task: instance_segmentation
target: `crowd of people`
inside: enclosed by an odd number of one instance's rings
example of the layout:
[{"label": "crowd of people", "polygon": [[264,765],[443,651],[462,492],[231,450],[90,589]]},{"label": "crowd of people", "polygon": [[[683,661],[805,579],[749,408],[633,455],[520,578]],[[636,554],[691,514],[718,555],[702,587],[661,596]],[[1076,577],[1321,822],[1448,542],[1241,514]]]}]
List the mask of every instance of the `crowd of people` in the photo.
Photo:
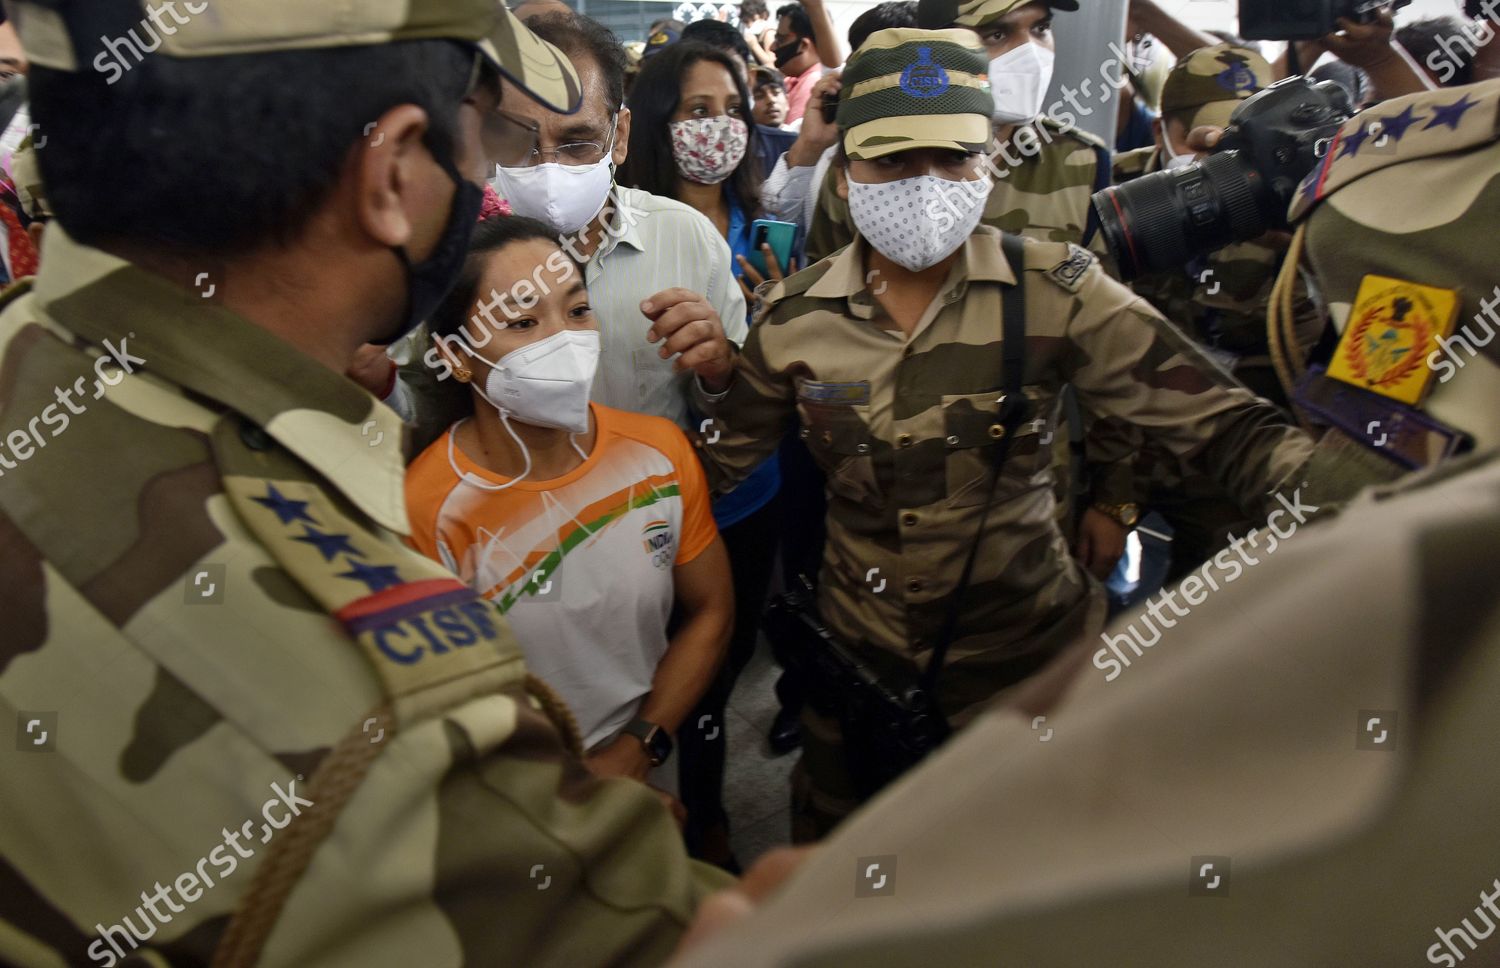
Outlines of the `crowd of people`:
[{"label": "crowd of people", "polygon": [[[1492,735],[1498,649],[1490,574],[1500,391],[1492,228],[1500,207],[1500,49],[1488,10],[1397,27],[1388,9],[1271,58],[1258,42],[1195,31],[1149,0],[1131,0],[1124,36],[1113,143],[1083,131],[1054,95],[1055,36],[1088,12],[1075,0],[890,0],[869,7],[840,38],[822,1],[740,4],[738,23],[658,21],[637,46],[556,0],[307,5],[291,0],[69,4],[8,0],[1,29],[0,294],[0,708],[18,727],[0,791],[0,963],[17,964],[845,965],[1191,964],[1457,964],[1484,945],[1496,783],[1451,765]],[[725,798],[730,698],[758,647],[781,664],[769,748],[798,755],[789,788],[791,844],[743,871]],[[1291,181],[1252,170],[1247,202],[1203,166],[1231,146],[1256,162],[1243,107],[1295,89],[1337,106],[1316,141],[1278,143],[1277,162],[1310,159]],[[1184,197],[1184,236],[1274,194],[1277,209],[1244,238],[1164,261],[1120,193],[1148,186]],[[90,67],[119,37],[146,51],[134,66]],[[1227,889],[1233,859],[1235,909],[1206,919],[1193,900]]]}]

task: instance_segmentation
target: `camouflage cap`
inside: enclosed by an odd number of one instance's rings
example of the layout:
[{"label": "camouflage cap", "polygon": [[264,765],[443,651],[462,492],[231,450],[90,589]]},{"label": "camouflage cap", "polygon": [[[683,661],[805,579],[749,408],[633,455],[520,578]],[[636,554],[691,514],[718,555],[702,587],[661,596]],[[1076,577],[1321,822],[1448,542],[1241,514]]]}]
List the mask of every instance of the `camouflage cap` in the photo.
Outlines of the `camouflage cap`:
[{"label": "camouflage cap", "polygon": [[12,177],[20,204],[28,217],[34,220],[52,218],[53,214],[47,201],[38,163],[36,148],[31,137],[26,137],[11,158]]},{"label": "camouflage cap", "polygon": [[940,29],[955,26],[977,28],[1025,6],[1038,2],[1054,11],[1076,11],[1080,8],[1076,0],[918,0],[917,26],[927,29]]},{"label": "camouflage cap", "polygon": [[1269,86],[1274,80],[1273,72],[1264,58],[1254,50],[1225,43],[1198,49],[1180,60],[1168,75],[1161,91],[1160,107],[1164,118],[1181,121],[1189,129],[1203,125],[1227,127],[1231,115],[1241,102]]},{"label": "camouflage cap", "polygon": [[[554,111],[571,114],[581,102],[581,87],[571,63],[559,50],[535,36],[498,0],[348,0],[338,3],[315,0],[202,0],[149,7],[145,0],[95,0],[61,3],[32,0],[5,0],[5,6],[31,62],[55,70],[75,72],[92,69],[108,71],[99,63],[128,42],[155,54],[178,58],[210,57],[284,50],[373,45],[421,39],[449,39],[473,45],[498,71],[535,99]],[[133,32],[119,33],[123,5],[141,14]],[[161,14],[164,6],[171,10],[171,20]]]},{"label": "camouflage cap", "polygon": [[990,142],[993,101],[985,71],[987,66],[983,50],[973,32],[965,29],[927,30],[912,28],[888,28],[876,32],[852,55],[844,71],[837,120],[848,158],[870,160],[900,151],[931,147],[982,152]]}]

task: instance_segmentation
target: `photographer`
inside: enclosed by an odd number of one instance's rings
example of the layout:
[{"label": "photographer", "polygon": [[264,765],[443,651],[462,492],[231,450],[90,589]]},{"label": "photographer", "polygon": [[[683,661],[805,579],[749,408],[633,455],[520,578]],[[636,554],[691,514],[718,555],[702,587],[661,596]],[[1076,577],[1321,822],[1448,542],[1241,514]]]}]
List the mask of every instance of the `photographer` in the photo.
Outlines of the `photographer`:
[{"label": "photographer", "polygon": [[[1272,289],[1285,253],[1285,233],[1226,247],[1180,267],[1148,274],[1133,281],[1131,287],[1210,354],[1253,392],[1285,408],[1289,404],[1272,365],[1265,324]],[[1173,67],[1162,89],[1162,116],[1155,124],[1156,146],[1120,155],[1115,162],[1115,182],[1122,184],[1160,172],[1186,167],[1200,158],[1189,145],[1189,133],[1200,128],[1225,129],[1235,108],[1272,82],[1271,68],[1255,50],[1220,43],[1194,51]],[[1172,527],[1170,581],[1211,557],[1236,534],[1246,534],[1251,526],[1237,505],[1212,480],[1189,469],[1161,447],[1143,447],[1137,467],[1147,508],[1161,514]],[[1299,346],[1305,351],[1317,342],[1323,328],[1322,319],[1304,296],[1299,301]]]},{"label": "photographer", "polygon": [[[1338,18],[1338,29],[1317,40],[1307,41],[1292,41],[1274,66],[1277,76],[1281,78],[1309,72],[1325,51],[1365,72],[1372,86],[1372,102],[1427,91],[1430,86],[1417,64],[1394,40],[1394,15],[1390,7],[1377,10],[1369,22],[1356,22],[1347,18]],[[1292,65],[1291,58],[1294,51],[1297,61]],[[1259,0],[1263,3],[1280,0]]]},{"label": "photographer", "polygon": [[[1020,240],[979,224],[991,184],[982,164],[992,136],[993,99],[982,82],[987,59],[972,31],[895,29],[874,33],[848,64],[838,115],[843,189],[857,233],[851,246],[772,288],[728,384],[698,385],[699,405],[716,422],[701,446],[712,484],[726,488],[773,452],[788,429],[798,427],[829,482],[828,536],[817,597],[822,621],[894,691],[918,677],[937,648],[953,647],[934,699],[953,725],[962,725],[993,695],[1035,673],[1068,642],[1097,631],[1103,620],[1103,597],[1070,556],[1056,519],[1051,454],[1036,416],[1052,413],[1062,384],[1072,382],[1089,411],[1137,424],[1177,454],[1201,460],[1247,509],[1259,509],[1296,474],[1311,449],[1308,438],[1223,375],[1159,316],[1101,270],[1093,256],[1076,245]],[[794,775],[794,836],[801,841],[823,835],[860,802],[859,764],[847,760],[839,718],[809,686],[809,702],[825,708],[803,713],[804,754]],[[1000,473],[991,463],[1010,452]],[[972,547],[972,574],[962,575]]]}]

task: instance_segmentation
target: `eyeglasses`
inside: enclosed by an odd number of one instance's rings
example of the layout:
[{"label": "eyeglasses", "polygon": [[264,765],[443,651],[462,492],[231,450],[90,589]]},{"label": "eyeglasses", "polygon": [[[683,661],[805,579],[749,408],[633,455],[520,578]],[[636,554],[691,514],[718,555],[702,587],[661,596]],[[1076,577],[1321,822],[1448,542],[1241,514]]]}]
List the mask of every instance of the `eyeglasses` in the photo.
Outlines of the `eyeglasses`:
[{"label": "eyeglasses", "polygon": [[496,108],[482,115],[481,142],[486,158],[495,164],[507,167],[536,164],[532,157],[536,155],[540,139],[539,124]]},{"label": "eyeglasses", "polygon": [[[583,141],[569,143],[550,148],[544,148],[537,145],[532,147],[519,164],[520,166],[531,167],[546,162],[575,166],[585,166],[598,164],[613,149],[613,134],[609,142]],[[613,133],[617,116],[612,115],[609,122],[609,128]]]},{"label": "eyeglasses", "polygon": [[579,166],[596,164],[603,159],[606,149],[606,145],[596,142],[575,142],[551,148],[532,148],[520,165],[529,167],[548,161],[561,164]]}]

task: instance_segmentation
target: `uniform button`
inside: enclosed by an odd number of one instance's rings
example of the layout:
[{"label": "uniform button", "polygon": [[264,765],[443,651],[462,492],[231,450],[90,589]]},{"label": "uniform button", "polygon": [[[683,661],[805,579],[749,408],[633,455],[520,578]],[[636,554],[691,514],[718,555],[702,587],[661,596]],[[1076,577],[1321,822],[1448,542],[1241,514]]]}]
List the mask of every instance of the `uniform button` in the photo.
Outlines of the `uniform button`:
[{"label": "uniform button", "polygon": [[914,579],[908,580],[907,587],[908,591],[912,593],[918,593],[922,591],[924,586],[923,582],[919,579]]},{"label": "uniform button", "polygon": [[956,435],[951,435],[946,438],[946,443],[951,447],[957,447],[960,443],[960,438]]},{"label": "uniform button", "polygon": [[918,524],[920,519],[916,513],[911,512],[907,512],[902,515],[902,523],[907,526],[914,526]]},{"label": "uniform button", "polygon": [[857,453],[863,455],[869,453],[871,449],[869,444],[862,443],[857,445],[856,449]]},{"label": "uniform button", "polygon": [[254,424],[244,423],[240,429],[240,438],[245,445],[254,451],[267,451],[270,447],[270,439],[262,428]]},{"label": "uniform button", "polygon": [[911,435],[906,433],[900,433],[897,438],[898,446],[904,449],[912,446],[913,440]]},{"label": "uniform button", "polygon": [[806,440],[810,435],[810,429],[804,427],[799,430],[799,438]]},{"label": "uniform button", "polygon": [[992,424],[988,431],[990,436],[994,439],[998,440],[1003,438],[1007,432],[1002,424]]}]

